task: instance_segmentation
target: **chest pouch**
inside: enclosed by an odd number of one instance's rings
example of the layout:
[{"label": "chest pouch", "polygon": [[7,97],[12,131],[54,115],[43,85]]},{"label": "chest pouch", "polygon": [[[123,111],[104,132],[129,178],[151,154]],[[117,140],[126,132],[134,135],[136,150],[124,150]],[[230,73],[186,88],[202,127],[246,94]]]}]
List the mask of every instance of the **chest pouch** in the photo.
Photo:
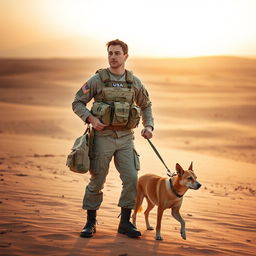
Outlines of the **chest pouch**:
[{"label": "chest pouch", "polygon": [[126,126],[128,129],[132,129],[137,127],[139,123],[141,114],[141,111],[139,107],[135,105],[132,105],[129,113],[129,117],[128,122]]},{"label": "chest pouch", "polygon": [[130,104],[127,102],[114,102],[114,107],[113,116],[112,125],[115,126],[126,126],[126,125],[128,122],[129,116]]},{"label": "chest pouch", "polygon": [[92,108],[92,114],[98,118],[101,122],[107,125],[111,125],[111,118],[112,120],[111,113],[111,106],[109,104],[102,102],[94,102]]},{"label": "chest pouch", "polygon": [[102,91],[102,95],[105,102],[122,101],[128,102],[131,103],[133,102],[134,94],[134,90],[129,88],[120,88],[108,87],[104,87]]}]

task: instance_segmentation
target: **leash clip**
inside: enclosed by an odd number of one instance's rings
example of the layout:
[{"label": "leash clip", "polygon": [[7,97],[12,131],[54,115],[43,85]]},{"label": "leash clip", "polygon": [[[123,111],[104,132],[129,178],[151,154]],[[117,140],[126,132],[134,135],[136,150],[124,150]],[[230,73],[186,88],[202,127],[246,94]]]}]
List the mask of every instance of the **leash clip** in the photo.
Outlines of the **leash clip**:
[{"label": "leash clip", "polygon": [[167,170],[167,175],[171,178],[177,175],[177,173],[173,172],[171,172],[168,168]]}]

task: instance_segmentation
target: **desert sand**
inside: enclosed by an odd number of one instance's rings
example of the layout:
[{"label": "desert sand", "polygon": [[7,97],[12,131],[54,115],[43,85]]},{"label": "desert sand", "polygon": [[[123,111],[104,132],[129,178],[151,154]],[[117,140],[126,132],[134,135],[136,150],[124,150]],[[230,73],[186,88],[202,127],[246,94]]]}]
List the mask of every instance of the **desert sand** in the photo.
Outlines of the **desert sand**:
[{"label": "desert sand", "polygon": [[[154,231],[147,231],[142,212],[137,217],[137,225],[143,236],[138,239],[132,239],[117,233],[119,209],[117,204],[121,188],[121,182],[112,162],[104,191],[104,200],[98,214],[97,232],[93,238],[88,239],[80,238],[79,234],[85,222],[85,212],[81,208],[85,186],[90,178],[89,174],[80,175],[70,172],[65,165],[66,159],[75,138],[81,135],[86,127],[72,111],[71,104],[76,92],[97,69],[107,65],[106,61],[101,59],[0,59],[0,106],[1,110],[0,133],[0,180],[1,184],[0,211],[0,255],[70,255],[131,255],[255,255],[256,247],[256,145],[255,115],[256,111],[256,60],[230,57],[207,57],[203,58],[154,60],[150,59],[129,60],[127,65],[142,81],[148,89],[153,105],[155,121],[155,129],[152,141],[158,149],[171,171],[177,162],[186,169],[193,160],[195,172],[202,186],[198,191],[187,191],[180,211],[186,222],[187,240],[183,240],[179,233],[179,223],[172,218],[169,209],[164,212],[162,224],[163,241],[155,241]],[[140,155],[141,167],[139,176],[148,173],[152,173],[167,177],[165,168],[150,147],[147,141],[140,136],[141,125],[136,131],[136,148]],[[150,216],[151,225],[156,226],[156,206]]]}]

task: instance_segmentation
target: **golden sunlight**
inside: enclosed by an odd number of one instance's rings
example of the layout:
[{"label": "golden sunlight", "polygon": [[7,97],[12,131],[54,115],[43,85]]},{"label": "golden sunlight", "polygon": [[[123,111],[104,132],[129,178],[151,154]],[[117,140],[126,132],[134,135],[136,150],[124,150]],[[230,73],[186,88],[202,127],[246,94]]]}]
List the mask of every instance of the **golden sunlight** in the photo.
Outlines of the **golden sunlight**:
[{"label": "golden sunlight", "polygon": [[[183,57],[211,55],[256,55],[256,34],[254,29],[256,22],[253,12],[256,6],[256,1],[230,0],[217,1],[207,0],[196,0],[192,1],[184,0],[141,0],[119,1],[115,0],[101,1],[80,0],[72,1],[68,0],[58,1],[51,1],[49,0],[39,1],[23,0],[27,2],[32,10],[31,15],[36,16],[34,20],[35,25],[41,26],[44,38],[69,37],[76,36],[96,40],[104,45],[109,40],[116,38],[127,41],[131,49],[130,53],[137,56],[170,57]],[[23,9],[24,20],[31,22],[26,16]]]}]

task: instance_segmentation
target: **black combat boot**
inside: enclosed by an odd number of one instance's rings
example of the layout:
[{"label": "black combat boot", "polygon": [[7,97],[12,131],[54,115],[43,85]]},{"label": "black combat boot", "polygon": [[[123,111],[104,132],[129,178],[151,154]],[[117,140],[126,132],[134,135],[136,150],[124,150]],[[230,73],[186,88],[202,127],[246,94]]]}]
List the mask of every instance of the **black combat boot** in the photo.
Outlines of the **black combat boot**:
[{"label": "black combat boot", "polygon": [[88,238],[93,236],[93,233],[96,233],[96,210],[87,210],[87,222],[84,227],[81,233],[80,232],[80,237],[88,237]]},{"label": "black combat boot", "polygon": [[121,208],[121,218],[118,229],[118,233],[125,234],[129,237],[135,238],[141,236],[141,233],[137,229],[130,221],[131,209],[127,208]]}]

